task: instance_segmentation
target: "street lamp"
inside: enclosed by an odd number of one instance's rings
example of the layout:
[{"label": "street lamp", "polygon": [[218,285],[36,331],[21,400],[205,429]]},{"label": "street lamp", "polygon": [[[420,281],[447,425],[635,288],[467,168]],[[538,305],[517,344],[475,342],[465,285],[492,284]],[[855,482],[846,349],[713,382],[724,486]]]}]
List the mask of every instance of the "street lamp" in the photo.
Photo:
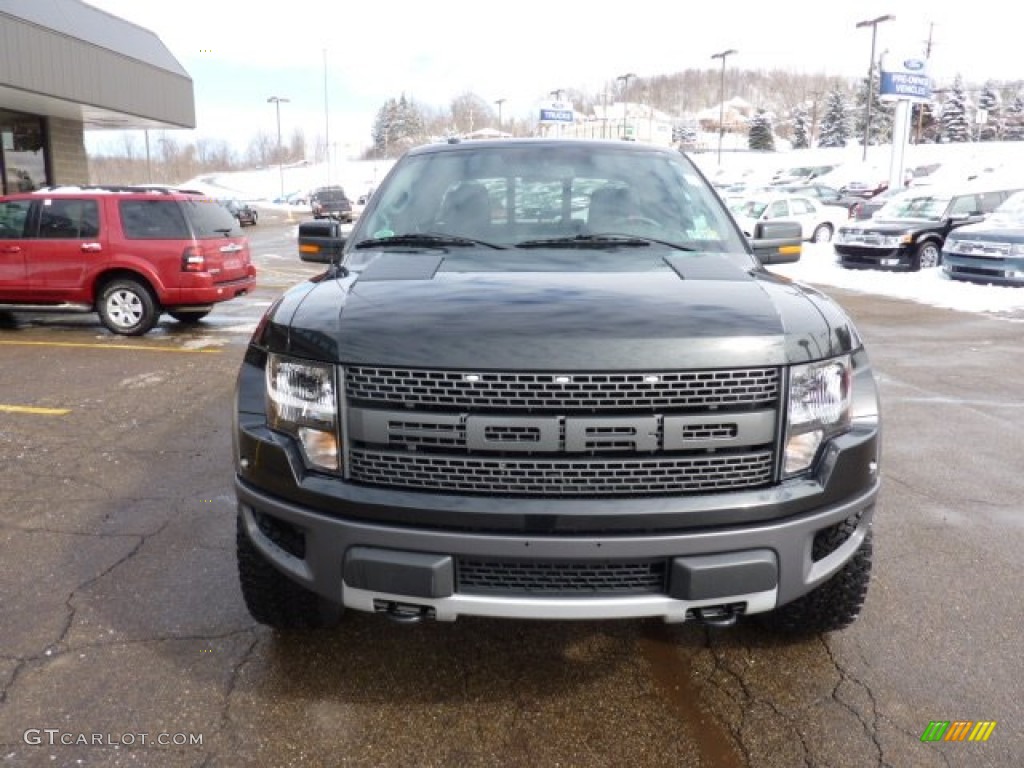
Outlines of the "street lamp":
[{"label": "street lamp", "polygon": [[628,88],[630,78],[636,78],[636,73],[628,73],[616,78],[617,81],[624,81],[623,96],[623,117],[622,138],[626,139],[627,123],[627,110]]},{"label": "street lamp", "polygon": [[498,128],[499,134],[502,130],[502,106],[506,99],[501,97],[494,102],[498,108]]},{"label": "street lamp", "polygon": [[287,98],[272,96],[267,99],[267,103],[274,103],[276,108],[277,128],[277,149],[279,170],[280,182],[280,196],[283,203],[284,197],[283,166],[282,140],[281,135],[280,108],[280,103],[287,103],[291,100]]},{"label": "street lamp", "polygon": [[866,161],[870,134],[871,109],[873,97],[873,79],[875,60],[877,25],[883,22],[896,19],[893,15],[886,15],[867,20],[861,21],[856,24],[856,28],[872,27],[871,49],[868,74],[868,88],[865,109],[865,121],[862,160]]},{"label": "street lamp", "polygon": [[718,151],[718,164],[721,165],[722,146],[724,134],[724,95],[725,75],[726,61],[727,57],[739,53],[734,49],[730,49],[712,55],[711,59],[721,59],[722,63],[720,81],[720,113],[719,128]]}]

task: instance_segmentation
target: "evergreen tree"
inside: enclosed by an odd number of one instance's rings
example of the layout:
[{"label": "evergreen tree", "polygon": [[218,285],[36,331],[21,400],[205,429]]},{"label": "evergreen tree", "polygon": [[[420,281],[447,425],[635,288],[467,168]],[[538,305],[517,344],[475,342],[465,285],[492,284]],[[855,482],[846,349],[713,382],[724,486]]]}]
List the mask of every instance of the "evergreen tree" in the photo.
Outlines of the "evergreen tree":
[{"label": "evergreen tree", "polygon": [[979,125],[978,141],[994,141],[1000,139],[1002,132],[1002,120],[999,95],[994,88],[993,82],[989,81],[985,85],[980,95],[978,103],[978,110],[984,110],[986,121]]},{"label": "evergreen tree", "polygon": [[1024,93],[1018,93],[1006,110],[1005,121],[1004,140],[1024,141]]},{"label": "evergreen tree", "polygon": [[[879,95],[880,87],[880,74],[876,71],[873,78],[874,83],[871,92],[871,124],[868,136],[868,145],[875,145],[891,143],[893,130],[894,109],[892,104],[881,100]],[[866,107],[868,96],[868,80],[865,76],[856,95],[856,108],[855,131],[859,144],[864,145]]]},{"label": "evergreen tree", "polygon": [[958,74],[943,106],[941,117],[942,129],[942,141],[950,143],[959,143],[971,141],[971,127],[967,117],[967,104],[961,78]]},{"label": "evergreen tree", "polygon": [[819,135],[819,147],[845,147],[850,136],[850,128],[847,113],[847,101],[843,91],[836,87],[828,93],[827,97]]},{"label": "evergreen tree", "polygon": [[805,149],[810,147],[810,129],[808,116],[806,108],[800,105],[793,110],[793,130],[792,149]]},{"label": "evergreen tree", "polygon": [[378,111],[371,133],[375,154],[379,157],[393,157],[401,154],[406,150],[421,143],[425,140],[424,118],[417,105],[403,95],[397,100],[391,97]]},{"label": "evergreen tree", "polygon": [[755,115],[750,118],[749,123],[748,145],[751,150],[764,151],[775,151],[775,146],[773,129],[771,117],[765,110],[759,109]]}]

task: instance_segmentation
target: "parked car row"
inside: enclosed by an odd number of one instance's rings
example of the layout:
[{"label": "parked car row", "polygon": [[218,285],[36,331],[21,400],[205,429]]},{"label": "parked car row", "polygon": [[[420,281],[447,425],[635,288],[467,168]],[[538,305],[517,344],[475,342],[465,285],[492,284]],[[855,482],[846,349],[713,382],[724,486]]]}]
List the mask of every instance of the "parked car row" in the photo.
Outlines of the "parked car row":
[{"label": "parked car row", "polygon": [[1013,193],[1024,186],[1013,187],[1003,183],[988,181],[947,188],[937,187],[914,188],[892,196],[870,219],[850,222],[839,228],[834,247],[840,263],[847,268],[877,268],[910,271],[939,266],[946,238],[954,229],[982,221]]}]

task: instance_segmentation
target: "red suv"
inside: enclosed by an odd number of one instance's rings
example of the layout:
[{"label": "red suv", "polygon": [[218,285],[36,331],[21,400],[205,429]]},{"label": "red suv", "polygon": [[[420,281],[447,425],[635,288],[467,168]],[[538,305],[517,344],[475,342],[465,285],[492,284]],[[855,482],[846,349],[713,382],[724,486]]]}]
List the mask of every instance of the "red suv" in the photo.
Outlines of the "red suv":
[{"label": "red suv", "polygon": [[233,216],[213,198],[185,191],[131,187],[66,187],[0,197],[0,310],[97,312],[104,325],[114,333],[133,336],[148,333],[164,311],[182,323],[195,323],[207,315],[214,304],[251,292],[255,286],[255,271],[248,244]]}]

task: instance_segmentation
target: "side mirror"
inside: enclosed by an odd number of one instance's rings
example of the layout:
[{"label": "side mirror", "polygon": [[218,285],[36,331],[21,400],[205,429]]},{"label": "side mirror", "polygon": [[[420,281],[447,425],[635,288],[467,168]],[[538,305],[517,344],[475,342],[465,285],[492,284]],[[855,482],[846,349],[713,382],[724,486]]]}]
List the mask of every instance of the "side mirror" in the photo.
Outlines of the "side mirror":
[{"label": "side mirror", "polygon": [[775,264],[792,263],[799,260],[802,248],[802,229],[800,224],[796,222],[771,222],[764,221],[756,223],[750,243],[755,255],[764,264]]},{"label": "side mirror", "polygon": [[298,242],[299,256],[302,261],[328,264],[340,262],[341,255],[346,239],[342,233],[340,223],[334,220],[318,220],[301,223],[299,227]]}]

